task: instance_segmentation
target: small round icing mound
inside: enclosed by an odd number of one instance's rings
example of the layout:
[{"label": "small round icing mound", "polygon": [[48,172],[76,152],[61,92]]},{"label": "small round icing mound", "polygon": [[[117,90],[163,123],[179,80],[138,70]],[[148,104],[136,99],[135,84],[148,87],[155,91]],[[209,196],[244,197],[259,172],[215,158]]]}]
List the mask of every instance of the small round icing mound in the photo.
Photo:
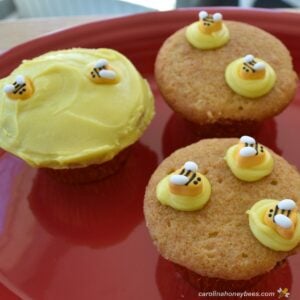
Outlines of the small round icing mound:
[{"label": "small round icing mound", "polygon": [[256,59],[257,62],[264,63],[265,67],[265,77],[258,79],[243,79],[239,74],[239,67],[244,63],[244,58],[239,58],[228,65],[225,71],[225,79],[230,88],[235,92],[240,95],[245,97],[254,99],[262,96],[268,93],[272,89],[275,84],[276,80],[276,74],[273,68],[266,62],[260,59]]},{"label": "small round icing mound", "polygon": [[211,186],[207,178],[203,175],[201,175],[201,178],[203,186],[201,193],[195,196],[189,196],[177,195],[170,192],[169,185],[171,174],[163,178],[158,184],[156,190],[156,195],[159,202],[164,205],[167,205],[177,210],[184,211],[193,211],[201,209],[207,202],[209,200],[211,192]]},{"label": "small round icing mound", "polygon": [[264,216],[266,212],[270,206],[275,205],[279,203],[279,201],[271,199],[263,199],[254,204],[248,212],[249,218],[249,225],[252,232],[255,237],[265,246],[273,250],[278,251],[290,251],[298,245],[300,241],[300,213],[297,214],[297,222],[296,226],[295,231],[291,239],[287,239],[278,234],[275,230],[264,223]]},{"label": "small round icing mound", "polygon": [[240,149],[238,144],[230,147],[227,151],[225,157],[227,164],[231,170],[234,175],[241,180],[251,182],[259,180],[268,175],[272,172],[274,164],[273,158],[269,151],[264,146],[265,156],[263,161],[259,164],[248,167],[240,167],[236,159],[238,152]]},{"label": "small round icing mound", "polygon": [[185,35],[188,42],[196,48],[200,49],[205,50],[213,49],[221,47],[227,43],[229,41],[230,37],[229,31],[226,25],[223,22],[221,30],[217,31],[218,32],[213,32],[210,34],[206,34],[202,32],[199,29],[199,21],[197,21],[188,26],[186,29]]},{"label": "small round icing mound", "polygon": [[[62,168],[83,167],[108,161],[115,157],[118,153],[132,144],[139,138],[152,119],[154,114],[153,96],[146,80],[144,80],[130,61],[119,52],[109,49],[85,49],[76,48],[67,50],[54,51],[30,60],[26,60],[7,77],[0,80],[0,147],[14,154],[34,166],[58,169]],[[6,85],[12,83],[19,74],[30,79],[34,86],[34,93],[25,101],[11,100],[3,90]],[[95,83],[87,76],[93,71],[93,67],[100,59],[108,61],[118,77],[118,81],[113,84]]]}]

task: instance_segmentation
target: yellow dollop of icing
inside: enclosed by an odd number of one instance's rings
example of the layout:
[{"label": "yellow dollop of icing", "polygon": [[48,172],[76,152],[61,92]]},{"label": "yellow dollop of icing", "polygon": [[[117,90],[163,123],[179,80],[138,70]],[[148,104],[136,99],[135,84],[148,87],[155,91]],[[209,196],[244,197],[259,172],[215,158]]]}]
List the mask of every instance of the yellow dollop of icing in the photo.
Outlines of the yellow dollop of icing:
[{"label": "yellow dollop of icing", "polygon": [[273,250],[280,251],[288,251],[293,249],[299,244],[300,240],[300,214],[297,212],[297,222],[294,234],[291,239],[287,239],[278,234],[275,230],[264,223],[264,217],[266,212],[271,205],[276,205],[279,201],[271,199],[263,199],[254,204],[251,208],[247,213],[249,216],[249,225],[252,232],[255,237],[265,246]]},{"label": "yellow dollop of icing", "polygon": [[195,196],[186,196],[178,195],[171,193],[169,187],[169,183],[171,174],[165,177],[161,180],[157,186],[156,191],[156,195],[159,202],[164,205],[167,205],[177,210],[184,211],[192,211],[201,209],[207,202],[209,200],[211,192],[211,186],[207,178],[203,175],[201,175],[202,185],[203,185],[201,193]]},{"label": "yellow dollop of icing", "polygon": [[[20,157],[33,166],[54,168],[81,167],[94,163],[100,163],[110,160],[122,150],[137,140],[150,122],[154,114],[154,105],[153,96],[146,80],[144,80],[129,60],[118,52],[110,49],[79,49],[74,49],[50,52],[34,59],[25,61],[7,77],[0,81],[0,147]],[[102,58],[107,59],[120,78],[116,84],[97,84],[89,79],[86,67]],[[12,100],[2,91],[4,86],[12,81],[19,73],[32,81],[35,89],[33,95],[25,101]]]},{"label": "yellow dollop of icing", "polygon": [[266,66],[265,70],[265,74],[263,78],[259,79],[243,79],[239,74],[240,67],[243,63],[243,58],[239,58],[228,65],[225,72],[225,77],[226,81],[230,88],[238,94],[245,97],[250,98],[257,98],[262,96],[266,94],[274,87],[276,80],[276,74],[273,68],[269,64],[264,61],[260,59],[256,59],[257,62],[263,62]]},{"label": "yellow dollop of icing", "polygon": [[186,28],[185,34],[186,38],[190,44],[191,44],[196,48],[205,50],[218,48],[224,45],[228,42],[230,38],[230,34],[228,28],[224,23],[223,21],[221,30],[207,34],[203,33],[199,28],[199,21],[193,23]]},{"label": "yellow dollop of icing", "polygon": [[229,167],[235,176],[241,180],[251,182],[256,181],[268,175],[272,172],[274,164],[273,158],[269,151],[264,147],[265,154],[263,159],[261,163],[259,164],[247,167],[241,167],[238,163],[236,158],[240,149],[238,144],[230,147],[226,152],[225,159]]}]

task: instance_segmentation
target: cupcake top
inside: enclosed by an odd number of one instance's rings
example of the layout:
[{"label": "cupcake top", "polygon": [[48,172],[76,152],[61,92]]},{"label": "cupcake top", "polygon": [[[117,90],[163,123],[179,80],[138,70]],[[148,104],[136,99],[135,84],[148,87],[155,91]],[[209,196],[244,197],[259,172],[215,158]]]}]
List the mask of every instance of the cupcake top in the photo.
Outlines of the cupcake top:
[{"label": "cupcake top", "polygon": [[54,168],[83,167],[93,163],[100,163],[110,160],[123,149],[136,141],[150,122],[154,114],[153,97],[147,82],[143,78],[128,59],[116,51],[109,49],[84,49],[73,49],[50,52],[31,60],[24,60],[21,65],[8,76],[0,81],[0,147],[20,157],[33,166]]},{"label": "cupcake top", "polygon": [[[163,96],[172,109],[182,115],[187,119],[198,124],[216,123],[223,120],[238,121],[250,120],[255,121],[260,121],[280,113],[290,102],[295,94],[297,83],[297,76],[293,69],[291,57],[288,50],[277,38],[261,29],[245,23],[226,20],[226,15],[222,17],[217,13],[203,17],[200,12],[199,21],[195,13],[195,22],[177,31],[164,42],[157,56],[155,67],[155,73],[156,81]],[[205,33],[204,24],[214,29]]]},{"label": "cupcake top", "polygon": [[[255,226],[250,226],[249,219],[257,215],[257,209],[252,210],[253,206],[265,199],[272,199],[264,209],[264,214],[283,199],[293,199],[294,203],[299,206],[300,200],[300,176],[294,167],[288,164],[283,158],[268,150],[274,161],[274,166],[268,175],[253,182],[244,181],[236,177],[224,158],[228,149],[241,143],[238,139],[206,139],[176,151],[172,155],[165,159],[152,176],[148,185],[145,197],[144,208],[146,223],[154,242],[162,256],[203,276],[214,277],[230,280],[246,280],[269,271],[280,261],[299,250],[299,223],[295,229],[289,242],[287,236],[278,238],[278,234],[273,227],[265,226],[271,230],[271,234],[267,233],[255,219]],[[205,176],[211,185],[211,193],[205,204],[192,211],[187,211],[173,207],[167,203],[162,203],[159,198],[157,192],[162,181],[184,165],[186,161],[194,161],[198,166],[197,172]],[[265,234],[272,242],[267,246],[259,240]],[[283,248],[274,248],[274,244],[280,243],[280,238],[284,239]],[[195,202],[194,198],[190,196],[190,202]],[[242,167],[250,167],[246,162]]]}]

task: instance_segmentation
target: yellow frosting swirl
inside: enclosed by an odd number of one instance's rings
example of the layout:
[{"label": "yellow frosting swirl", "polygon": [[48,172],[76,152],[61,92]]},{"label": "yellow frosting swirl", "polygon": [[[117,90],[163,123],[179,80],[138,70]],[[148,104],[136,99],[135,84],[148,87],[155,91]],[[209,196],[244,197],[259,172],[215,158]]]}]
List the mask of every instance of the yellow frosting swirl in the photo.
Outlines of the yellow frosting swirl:
[{"label": "yellow frosting swirl", "polygon": [[214,32],[210,34],[203,33],[199,28],[199,21],[197,21],[188,26],[185,32],[185,35],[189,43],[193,45],[194,47],[205,50],[218,48],[226,44],[229,40],[230,36],[229,31],[227,27],[223,22],[222,25],[222,29],[218,31]]},{"label": "yellow frosting swirl", "polygon": [[265,76],[260,79],[244,79],[239,76],[239,68],[243,62],[243,58],[239,58],[228,65],[225,72],[225,77],[226,81],[230,88],[238,94],[245,97],[250,98],[257,98],[262,96],[268,93],[272,89],[275,84],[276,80],[276,73],[270,65],[264,61],[260,59],[256,59],[257,62],[262,62],[266,65],[265,72]]},{"label": "yellow frosting swirl", "polygon": [[[108,49],[79,49],[74,49],[50,52],[34,59],[25,61],[7,77],[0,81],[0,147],[20,157],[33,166],[54,168],[81,167],[94,163],[100,163],[110,160],[122,150],[137,140],[150,122],[154,114],[153,96],[146,80],[144,80],[129,60],[121,54],[116,51]],[[14,81],[15,76],[20,74],[31,80],[34,86],[34,94],[24,101],[12,100],[2,91],[4,86]],[[89,79],[90,65],[100,59],[107,59],[119,78],[118,82],[114,84],[98,84]]]},{"label": "yellow frosting swirl", "polygon": [[156,195],[159,202],[164,205],[167,205],[175,209],[182,211],[192,211],[201,209],[207,202],[209,200],[211,192],[211,186],[207,178],[203,175],[201,175],[202,185],[203,183],[203,189],[201,193],[195,196],[187,196],[177,195],[170,192],[169,186],[169,182],[171,174],[162,179],[157,186],[156,191]]},{"label": "yellow frosting swirl", "polygon": [[249,216],[249,225],[252,232],[255,237],[265,246],[273,250],[280,251],[288,251],[294,248],[299,244],[300,240],[300,213],[297,214],[297,222],[294,234],[291,239],[287,239],[281,236],[272,228],[268,226],[264,223],[264,216],[269,207],[273,204],[276,205],[279,201],[271,199],[263,199],[254,204],[251,208],[247,213]]},{"label": "yellow frosting swirl", "polygon": [[264,159],[260,164],[249,167],[240,167],[236,159],[239,149],[239,144],[230,147],[226,152],[225,159],[228,165],[235,176],[241,180],[251,182],[256,181],[268,175],[272,172],[274,164],[273,158],[269,151],[264,147],[265,155]]}]

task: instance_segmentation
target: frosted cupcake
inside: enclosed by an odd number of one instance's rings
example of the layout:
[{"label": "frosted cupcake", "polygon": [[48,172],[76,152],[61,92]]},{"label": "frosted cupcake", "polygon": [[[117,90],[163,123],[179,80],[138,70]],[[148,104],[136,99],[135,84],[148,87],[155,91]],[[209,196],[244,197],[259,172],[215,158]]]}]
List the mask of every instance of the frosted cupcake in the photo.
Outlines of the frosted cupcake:
[{"label": "frosted cupcake", "polygon": [[209,14],[202,10],[197,21],[177,31],[166,40],[158,53],[155,65],[155,76],[159,89],[165,100],[174,111],[193,124],[192,129],[203,137],[237,136],[248,134],[258,128],[261,122],[278,114],[291,102],[295,94],[297,85],[297,76],[293,69],[291,57],[287,48],[274,36],[254,26],[240,22],[223,20],[223,16],[219,13]]},{"label": "frosted cupcake", "polygon": [[89,181],[106,176],[116,171],[125,158],[125,150],[139,139],[153,118],[154,112],[153,96],[148,84],[139,73],[128,59],[116,51],[109,49],[74,49],[50,52],[31,60],[26,60],[7,77],[0,80],[0,147],[24,160],[32,166],[51,170],[55,170],[55,175],[66,181]]},{"label": "frosted cupcake", "polygon": [[147,226],[154,243],[162,256],[185,269],[185,277],[194,285],[203,290],[228,289],[238,290],[248,288],[258,282],[264,275],[279,271],[285,258],[299,251],[300,229],[298,206],[300,202],[300,175],[293,166],[267,148],[256,142],[253,138],[244,136],[240,139],[207,139],[178,150],[164,160],[151,177],[145,193],[144,211]]}]

